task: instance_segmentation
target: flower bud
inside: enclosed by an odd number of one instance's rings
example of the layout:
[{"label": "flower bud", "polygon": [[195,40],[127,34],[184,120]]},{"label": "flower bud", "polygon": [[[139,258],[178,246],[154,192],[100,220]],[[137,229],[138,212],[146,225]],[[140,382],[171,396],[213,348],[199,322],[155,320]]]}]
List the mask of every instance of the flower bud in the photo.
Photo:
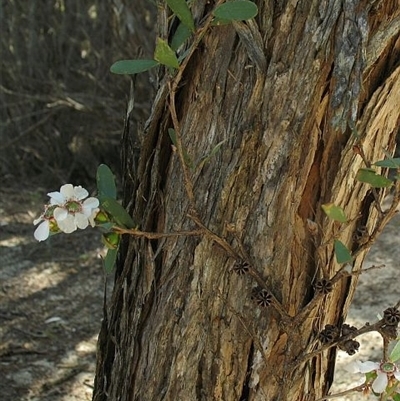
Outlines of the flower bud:
[{"label": "flower bud", "polygon": [[109,217],[105,212],[101,211],[99,211],[96,216],[94,220],[95,220],[95,223],[100,224],[108,222],[110,222],[110,218]]},{"label": "flower bud", "polygon": [[102,235],[102,241],[108,249],[115,249],[118,247],[120,240],[120,235],[114,232],[110,232]]}]

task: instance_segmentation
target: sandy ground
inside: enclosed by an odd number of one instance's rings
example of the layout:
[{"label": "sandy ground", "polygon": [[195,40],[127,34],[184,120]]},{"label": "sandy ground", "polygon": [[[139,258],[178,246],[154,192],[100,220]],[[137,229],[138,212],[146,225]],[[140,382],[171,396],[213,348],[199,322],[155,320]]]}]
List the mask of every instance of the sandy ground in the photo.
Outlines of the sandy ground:
[{"label": "sandy ground", "polygon": [[[99,232],[93,230],[52,237],[49,241],[38,243],[34,240],[32,221],[40,213],[45,197],[46,190],[25,191],[23,195],[12,189],[3,189],[0,194],[0,385],[0,400],[5,401],[81,401],[91,400],[95,362],[96,340],[102,316],[104,277],[99,255],[102,251]],[[361,280],[348,322],[358,327],[368,321],[372,323],[383,310],[397,302],[399,297],[400,216],[396,216],[370,254],[367,265],[385,264],[386,268],[362,275]],[[356,356],[350,357],[339,351],[335,386],[331,392],[342,391],[358,383],[359,376],[347,373],[343,367],[353,359],[380,360],[380,336],[369,334],[361,338],[361,350]],[[370,400],[377,399],[372,396],[363,398],[361,394],[337,398],[346,401]]]}]

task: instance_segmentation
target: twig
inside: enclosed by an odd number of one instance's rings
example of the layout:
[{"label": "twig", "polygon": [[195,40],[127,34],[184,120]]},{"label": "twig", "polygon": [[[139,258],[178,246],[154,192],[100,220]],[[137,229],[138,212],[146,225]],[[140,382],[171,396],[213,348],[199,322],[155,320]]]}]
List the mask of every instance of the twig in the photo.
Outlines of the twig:
[{"label": "twig", "polygon": [[135,229],[127,229],[119,227],[113,227],[113,231],[119,234],[127,234],[131,235],[135,237],[140,237],[150,239],[157,239],[170,237],[187,236],[200,236],[204,234],[204,230],[198,230],[180,231],[168,233],[162,233],[148,232],[142,231]]},{"label": "twig", "polygon": [[[185,58],[182,62],[175,77],[172,82],[171,89],[172,89],[171,94],[175,95],[177,89],[182,78],[184,72],[191,58],[204,36],[211,24],[214,18],[214,17],[211,11],[204,22],[202,27],[197,30],[194,36],[193,41],[187,54]],[[218,0],[215,5],[215,8],[224,2],[224,0]]]},{"label": "twig", "polygon": [[394,307],[395,309],[399,309],[400,305],[400,300],[399,300]]},{"label": "twig", "polygon": [[[359,329],[352,332],[345,336],[342,336],[330,343],[323,345],[318,349],[307,354],[302,356],[302,357],[292,363],[292,367],[293,369],[297,367],[303,363],[320,354],[320,353],[348,340],[353,339],[361,335],[369,332],[376,331],[381,334],[384,339],[386,337],[382,333],[381,328],[387,324],[383,318],[375,323],[371,325],[371,324],[367,323]],[[400,306],[400,299],[394,306],[395,309],[398,309]]]},{"label": "twig", "polygon": [[389,340],[387,336],[382,336],[383,344],[383,361],[387,361],[389,358],[389,352],[388,350],[390,341]]},{"label": "twig", "polygon": [[393,217],[397,212],[397,209],[400,203],[400,179],[396,184],[395,193],[391,204],[389,209],[382,214],[380,219],[375,229],[368,240],[363,244],[354,252],[353,256],[356,257],[357,255],[365,250],[370,248],[386,226]]},{"label": "twig", "polygon": [[241,260],[242,259],[238,253],[233,249],[229,243],[218,235],[216,234],[204,225],[198,215],[193,212],[195,211],[193,211],[187,215],[203,232],[207,237],[215,242],[221,247],[232,257],[237,260]]},{"label": "twig", "polygon": [[176,146],[180,162],[182,168],[185,188],[190,204],[192,209],[196,210],[194,194],[193,185],[188,168],[186,164],[183,148],[181,137],[180,129],[180,125],[177,116],[175,104],[175,93],[170,85],[170,102],[169,106],[176,137]]},{"label": "twig", "polygon": [[[246,261],[248,264],[248,274],[253,277],[259,286],[267,291],[271,297],[271,306],[274,307],[281,317],[285,324],[291,324],[292,319],[285,310],[280,302],[277,300],[261,275],[251,264],[247,259]],[[189,214],[188,216],[200,227],[203,229],[205,235],[209,238],[214,241],[226,251],[230,256],[239,261],[243,259],[231,246],[227,241],[216,234],[210,230],[205,226],[196,215]]]},{"label": "twig", "polygon": [[292,363],[292,369],[296,368],[305,362],[309,360],[327,350],[338,345],[338,344],[357,337],[361,335],[369,332],[376,331],[380,332],[379,330],[386,322],[382,319],[375,323],[371,325],[372,324],[366,324],[359,329],[352,332],[345,336],[342,336],[330,343],[323,345],[316,350],[304,355],[300,358]]},{"label": "twig", "polygon": [[[206,19],[202,27],[197,30],[194,36],[193,41],[185,58],[182,62],[175,77],[168,83],[169,89],[169,99],[170,97],[169,107],[174,128],[176,136],[176,146],[180,161],[183,171],[185,188],[192,208],[196,211],[193,185],[185,160],[180,130],[180,126],[177,115],[175,103],[175,96],[185,70],[190,60],[211,24],[211,23],[214,18],[212,11]],[[215,5],[215,7],[221,4],[225,0],[218,0]]]},{"label": "twig", "polygon": [[362,384],[362,385],[357,386],[342,392],[324,396],[324,397],[314,400],[317,401],[323,401],[325,400],[337,398],[351,393],[354,392],[361,392],[365,390],[367,386],[366,384]]}]

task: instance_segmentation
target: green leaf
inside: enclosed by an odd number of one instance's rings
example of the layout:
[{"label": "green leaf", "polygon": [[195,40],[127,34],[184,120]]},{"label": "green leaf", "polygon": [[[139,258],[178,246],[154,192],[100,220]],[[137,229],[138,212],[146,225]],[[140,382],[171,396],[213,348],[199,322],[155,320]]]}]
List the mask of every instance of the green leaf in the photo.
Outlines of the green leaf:
[{"label": "green leaf", "polygon": [[132,75],[140,73],[151,69],[160,64],[154,60],[121,60],[116,62],[111,66],[110,70],[112,73],[119,74]]},{"label": "green leaf", "polygon": [[135,225],[131,217],[127,212],[115,199],[111,198],[100,198],[101,206],[111,217],[118,225],[129,228],[134,228]]},{"label": "green leaf", "polygon": [[186,41],[191,35],[191,32],[183,23],[179,24],[172,38],[171,43],[171,48],[173,51],[177,51]]},{"label": "green leaf", "polygon": [[100,164],[97,170],[96,178],[98,194],[99,198],[103,198],[105,197],[109,198],[116,199],[117,194],[115,181],[115,177],[111,170],[108,166],[104,164]]},{"label": "green leaf", "polygon": [[156,49],[155,48],[154,58],[160,63],[169,67],[175,68],[179,68],[179,63],[174,51],[171,49],[166,41],[160,38],[157,38]]},{"label": "green leaf", "polygon": [[352,262],[352,258],[351,254],[349,250],[341,241],[337,240],[335,240],[334,245],[334,250],[337,262],[338,264],[348,263]]},{"label": "green leaf", "polygon": [[224,3],[217,7],[214,11],[214,16],[220,20],[236,21],[243,20],[247,20],[252,18],[257,15],[258,11],[256,4],[251,1],[245,0],[238,0],[234,1],[231,1]]},{"label": "green leaf", "polygon": [[393,183],[391,180],[383,176],[376,174],[376,173],[373,169],[363,168],[357,172],[356,178],[358,181],[370,184],[371,186],[375,188],[379,188],[388,187],[392,185]]},{"label": "green leaf", "polygon": [[166,0],[167,3],[170,8],[176,15],[185,26],[193,32],[194,32],[195,29],[194,22],[191,12],[186,1],[187,0]]},{"label": "green leaf", "polygon": [[347,222],[347,219],[345,214],[343,210],[340,206],[336,206],[336,205],[332,203],[331,203],[320,205],[325,213],[330,219],[343,223]]},{"label": "green leaf", "polygon": [[224,143],[226,142],[226,138],[225,140],[220,141],[211,151],[209,154],[203,157],[196,167],[198,169],[202,168],[206,162],[208,162],[219,150],[223,144]]},{"label": "green leaf", "polygon": [[96,224],[96,228],[97,228],[101,229],[99,230],[105,233],[109,232],[114,227],[115,223],[109,222],[106,223]]},{"label": "green leaf", "polygon": [[114,248],[116,249],[108,249],[107,253],[104,259],[103,260],[104,268],[107,274],[111,273],[114,268],[118,252],[118,248]]},{"label": "green leaf", "polygon": [[[194,165],[194,164],[191,158],[184,148],[183,151],[183,155],[185,163],[190,169],[193,169]],[[176,133],[174,129],[170,128],[168,129],[168,133],[172,142],[175,147],[177,147],[177,142]]]},{"label": "green leaf", "polygon": [[400,158],[389,158],[377,162],[372,164],[381,167],[395,169],[399,169],[400,167]]},{"label": "green leaf", "polygon": [[400,340],[398,340],[390,355],[390,360],[393,362],[398,362],[396,361],[400,360]]}]

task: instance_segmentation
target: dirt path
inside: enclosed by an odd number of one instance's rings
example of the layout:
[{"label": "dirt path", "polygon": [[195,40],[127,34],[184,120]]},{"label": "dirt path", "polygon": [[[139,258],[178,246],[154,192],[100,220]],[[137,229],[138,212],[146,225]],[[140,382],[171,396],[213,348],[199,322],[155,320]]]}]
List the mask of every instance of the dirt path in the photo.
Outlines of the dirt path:
[{"label": "dirt path", "polygon": [[32,220],[41,210],[43,200],[34,193],[26,193],[22,196],[14,191],[2,189],[0,211],[0,359],[0,400],[5,401],[32,400],[49,401],[64,401],[91,400],[91,394],[95,359],[96,341],[102,316],[103,280],[101,261],[98,256],[101,250],[100,235],[95,229],[69,235],[56,236],[41,244],[34,240]]},{"label": "dirt path", "polygon": [[[83,401],[91,399],[95,360],[96,340],[102,316],[103,289],[104,281],[99,254],[102,250],[99,233],[95,230],[87,230],[69,235],[56,236],[43,243],[38,243],[34,240],[32,222],[41,210],[44,199],[40,194],[47,191],[26,192],[22,195],[11,189],[2,189],[0,195],[0,375],[0,400],[6,401]],[[399,297],[400,215],[390,225],[370,255],[368,264],[386,264],[386,269],[373,271],[362,276],[361,283],[348,322],[359,327],[367,321],[372,321],[387,307],[396,303]],[[358,375],[353,376],[344,371],[344,366],[354,358],[380,360],[379,336],[367,335],[361,339],[361,351],[354,357],[349,357],[340,352],[337,368],[335,391],[341,391],[358,382]],[[353,396],[338,398],[342,400],[354,401],[362,399],[360,393]],[[363,400],[377,399],[372,397]]]}]

